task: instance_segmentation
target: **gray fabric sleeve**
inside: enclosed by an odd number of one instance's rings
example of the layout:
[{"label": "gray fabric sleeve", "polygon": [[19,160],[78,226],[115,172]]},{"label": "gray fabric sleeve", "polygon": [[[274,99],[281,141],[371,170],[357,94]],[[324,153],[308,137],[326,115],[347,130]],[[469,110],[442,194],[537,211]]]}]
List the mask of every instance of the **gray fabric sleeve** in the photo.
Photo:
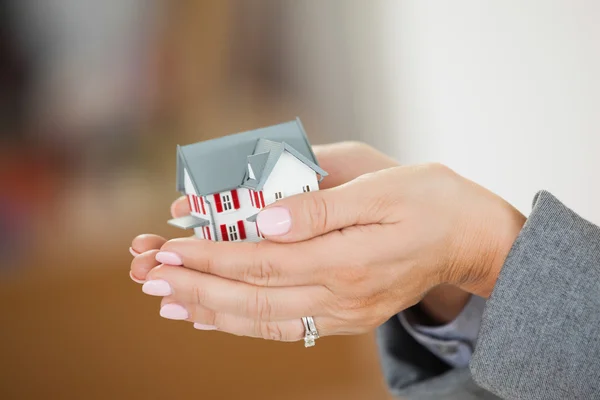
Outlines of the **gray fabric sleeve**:
[{"label": "gray fabric sleeve", "polygon": [[600,228],[586,221],[562,204],[548,192],[541,192],[536,196],[532,213],[515,243],[504,265],[492,294],[487,302],[476,348],[470,367],[474,380],[481,386],[505,399],[545,399],[600,399]]}]

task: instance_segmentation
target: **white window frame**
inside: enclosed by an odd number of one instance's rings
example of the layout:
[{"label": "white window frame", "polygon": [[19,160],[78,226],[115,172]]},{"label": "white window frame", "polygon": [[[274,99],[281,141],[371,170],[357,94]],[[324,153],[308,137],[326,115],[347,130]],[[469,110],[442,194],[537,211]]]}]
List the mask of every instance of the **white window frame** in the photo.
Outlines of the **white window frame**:
[{"label": "white window frame", "polygon": [[275,192],[274,196],[276,201],[281,199],[283,198],[283,194],[280,190],[279,192]]},{"label": "white window frame", "polygon": [[223,211],[224,212],[229,211],[233,209],[233,205],[232,198],[231,194],[224,194],[221,196],[221,200]]},{"label": "white window frame", "polygon": [[227,225],[227,229],[229,241],[235,241],[239,240],[239,234],[238,229],[236,224],[232,224],[234,225]]},{"label": "white window frame", "polygon": [[310,192],[311,190],[309,185],[306,185],[302,187],[303,191],[304,192]]}]

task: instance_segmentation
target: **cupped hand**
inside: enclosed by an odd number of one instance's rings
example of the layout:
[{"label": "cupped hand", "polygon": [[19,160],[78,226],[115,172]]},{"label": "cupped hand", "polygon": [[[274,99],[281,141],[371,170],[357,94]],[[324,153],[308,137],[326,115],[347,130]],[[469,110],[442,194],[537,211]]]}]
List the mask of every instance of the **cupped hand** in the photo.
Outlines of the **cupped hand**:
[{"label": "cupped hand", "polygon": [[[333,144],[314,146],[313,150],[320,164],[329,174],[328,178],[320,184],[321,189],[332,188],[348,182],[363,174],[397,166],[397,162],[369,146],[359,142],[341,142]],[[129,252],[134,256],[131,268],[130,276],[135,282],[144,283],[148,272],[160,264],[154,259],[157,252],[167,240],[160,236],[152,234],[142,234],[133,239]],[[173,218],[189,215],[191,211],[186,197],[182,196],[172,203],[170,211]]]},{"label": "cupped hand", "polygon": [[[524,217],[500,198],[440,165],[426,165],[415,167],[394,167],[362,176],[330,189],[286,198],[263,210],[258,217],[259,227],[268,240],[258,243],[213,242],[193,239],[176,239],[162,244],[160,251],[133,243],[133,249],[141,253],[132,264],[133,276],[147,280],[143,288],[146,293],[164,297],[161,314],[168,318],[194,321],[199,329],[217,329],[236,334],[282,340],[299,340],[305,335],[300,317],[313,315],[321,335],[362,333],[376,327],[394,314],[415,304],[434,286],[449,283],[483,296],[490,293],[503,262],[524,221]],[[158,243],[163,238],[147,237],[145,241]]]}]

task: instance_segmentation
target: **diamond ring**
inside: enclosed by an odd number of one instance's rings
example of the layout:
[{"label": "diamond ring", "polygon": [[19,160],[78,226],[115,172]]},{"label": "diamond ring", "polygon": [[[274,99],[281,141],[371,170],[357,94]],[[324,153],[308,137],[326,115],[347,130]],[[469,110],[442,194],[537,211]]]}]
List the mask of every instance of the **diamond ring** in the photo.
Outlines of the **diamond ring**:
[{"label": "diamond ring", "polygon": [[302,321],[305,329],[305,335],[304,337],[305,347],[311,347],[315,345],[315,340],[319,338],[319,336],[313,317],[302,317]]}]

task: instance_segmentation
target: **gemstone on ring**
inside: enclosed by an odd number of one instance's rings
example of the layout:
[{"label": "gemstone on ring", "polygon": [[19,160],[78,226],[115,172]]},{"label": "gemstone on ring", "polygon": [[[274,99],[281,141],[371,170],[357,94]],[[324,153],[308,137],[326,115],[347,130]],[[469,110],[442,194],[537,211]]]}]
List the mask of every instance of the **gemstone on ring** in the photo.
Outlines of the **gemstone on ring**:
[{"label": "gemstone on ring", "polygon": [[304,339],[305,345],[305,347],[311,347],[315,345],[316,336],[315,338],[315,336],[311,334],[307,334]]},{"label": "gemstone on ring", "polygon": [[315,346],[315,342],[319,337],[318,330],[317,332],[316,326],[312,317],[302,317],[302,321],[305,329],[305,338],[304,336],[305,347],[311,347]]}]

